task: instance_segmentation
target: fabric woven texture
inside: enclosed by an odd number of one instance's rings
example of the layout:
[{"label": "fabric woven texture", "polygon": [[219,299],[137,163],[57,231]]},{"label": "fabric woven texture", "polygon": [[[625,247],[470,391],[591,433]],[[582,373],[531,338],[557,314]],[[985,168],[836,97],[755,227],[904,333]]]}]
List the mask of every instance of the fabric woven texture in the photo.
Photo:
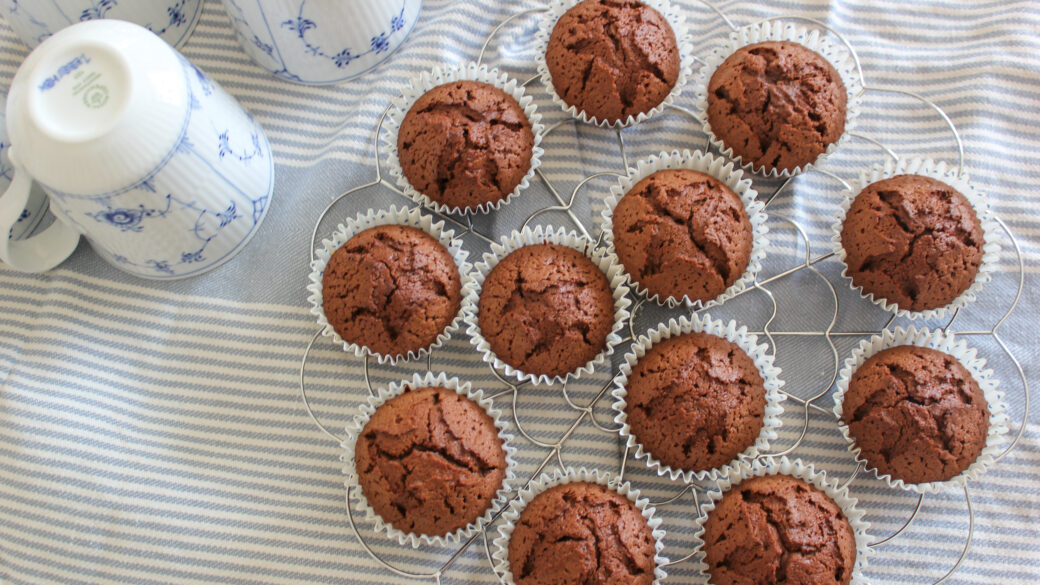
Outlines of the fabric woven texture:
[{"label": "fabric woven texture", "polygon": [[[318,430],[303,408],[298,387],[301,358],[317,327],[306,300],[310,237],[322,209],[339,193],[375,179],[374,128],[385,107],[408,79],[439,64],[475,60],[487,34],[507,15],[542,3],[426,0],[419,22],[404,46],[383,65],[358,80],[327,87],[303,87],[278,80],[254,65],[238,45],[220,1],[207,0],[200,23],[182,52],[240,100],[264,124],[275,153],[278,181],[270,212],[257,237],[233,261],[201,277],[153,284],[120,274],[83,243],[69,261],[44,275],[24,275],[0,266],[0,583],[416,583],[390,572],[366,553],[347,522],[340,445]],[[738,26],[785,14],[816,19],[845,35],[861,59],[867,86],[918,92],[943,108],[961,132],[969,175],[1016,237],[1024,259],[1024,295],[996,338],[988,334],[1014,301],[1020,273],[1014,247],[1006,237],[995,278],[950,327],[986,356],[1008,397],[1012,438],[1022,426],[1024,384],[1004,346],[1016,357],[1035,389],[1040,383],[1036,322],[1040,314],[1040,224],[1035,191],[1040,178],[1040,5],[1033,1],[770,0],[717,5]],[[771,282],[768,294],[754,289],[708,312],[761,332],[768,322],[786,390],[804,399],[825,391],[855,345],[887,324],[889,315],[852,291],[830,258]],[[975,527],[971,550],[948,584],[1034,583],[1040,580],[1040,409],[1035,406],[1017,448],[969,487]],[[921,584],[938,580],[959,558],[969,527],[964,491],[956,487],[926,498],[912,526],[873,555],[866,573],[874,583]],[[812,244],[813,259],[830,251],[830,225],[840,200],[840,183],[815,171],[794,180],[769,206],[771,247],[759,281],[798,267],[807,251],[786,217],[796,221]],[[936,111],[905,95],[868,89],[855,133],[879,141],[899,154],[957,161],[956,143]],[[564,198],[590,173],[623,170],[615,131],[571,124],[536,80],[529,86],[547,126],[564,121],[545,142],[542,171]],[[339,435],[367,396],[364,363],[319,337],[310,353],[305,376],[312,408]],[[525,479],[541,465],[585,465],[616,473],[620,454],[616,433],[602,431],[585,419],[568,437],[559,456],[518,436],[518,475]],[[622,132],[628,161],[677,148],[705,148],[705,135],[689,117],[673,109]],[[514,405],[524,432],[543,443],[556,443],[579,415],[558,387],[521,387]],[[844,481],[857,467],[834,423],[829,394],[810,411],[806,436],[793,454]],[[891,489],[864,471],[850,485],[877,539],[899,530],[917,505],[917,495]],[[528,15],[503,28],[485,61],[524,81],[534,76],[536,16]],[[460,332],[431,358],[433,367],[495,392],[505,389]],[[402,548],[361,522],[357,528],[375,553],[402,571],[435,574],[455,550]],[[499,213],[473,219],[476,229],[497,237],[519,227],[532,212],[556,202],[540,179]],[[666,555],[679,560],[693,548],[694,497],[689,492],[657,511],[664,519]],[[852,137],[820,168],[849,180],[886,156],[873,141]],[[319,240],[340,222],[370,208],[409,203],[383,185],[344,199],[318,228]],[[705,54],[730,31],[714,12],[697,1],[682,2],[698,53]],[[496,583],[479,537],[441,576],[444,583]],[[575,198],[574,213],[594,235],[603,198],[615,178],[594,179]],[[678,495],[682,486],[656,476],[631,457],[624,476],[657,501]],[[5,24],[0,25],[0,89],[5,91],[28,50]],[[611,372],[603,369],[567,387],[567,398],[582,407],[610,380]],[[801,435],[803,415],[796,401],[788,400],[776,449],[792,445]],[[425,369],[426,361],[386,367],[373,363],[368,375],[376,387]],[[633,328],[639,334],[682,312],[643,306]],[[668,584],[706,583],[688,560],[668,568]],[[593,410],[599,426],[612,428],[609,393]],[[564,213],[548,212],[533,221],[576,228]],[[822,335],[782,335],[827,330],[838,302],[833,349]],[[782,183],[755,177],[762,201]],[[478,237],[466,236],[475,258],[489,249]],[[495,400],[500,409],[513,410],[511,393]],[[692,105],[693,87],[687,87],[676,105]],[[628,349],[625,343],[612,357],[615,368]]]}]

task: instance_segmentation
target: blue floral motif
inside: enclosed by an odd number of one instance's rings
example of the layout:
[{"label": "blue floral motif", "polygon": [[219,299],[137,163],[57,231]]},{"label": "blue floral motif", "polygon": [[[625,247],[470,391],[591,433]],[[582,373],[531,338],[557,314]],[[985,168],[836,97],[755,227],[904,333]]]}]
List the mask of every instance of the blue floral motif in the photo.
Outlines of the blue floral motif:
[{"label": "blue floral motif", "polygon": [[31,214],[28,209],[23,209],[16,222],[21,222],[29,218]]},{"label": "blue floral motif", "polygon": [[81,12],[80,21],[84,21],[96,19],[104,18],[106,13],[113,7],[117,5],[116,0],[98,0],[92,3],[92,6],[85,9]]},{"label": "blue floral motif", "polygon": [[[313,56],[330,59],[337,68],[345,68],[355,60],[366,55],[382,53],[390,49],[390,37],[395,33],[405,28],[405,22],[404,13],[407,2],[403,2],[400,12],[392,17],[389,25],[391,30],[381,32],[370,38],[370,46],[367,51],[356,53],[349,47],[333,52],[327,51],[307,40],[307,32],[318,28],[318,24],[314,21],[304,17],[304,8],[307,0],[301,0],[297,18],[281,22],[283,26],[295,32],[297,37],[301,40],[307,53]],[[284,77],[296,77],[283,70],[275,73]]]},{"label": "blue floral motif", "polygon": [[382,32],[378,35],[371,38],[371,51],[377,54],[385,51],[389,49],[389,40],[385,32]]},{"label": "blue floral motif", "polygon": [[260,144],[260,135],[254,131],[251,135],[251,142],[253,149],[252,151],[238,153],[231,147],[228,129],[218,135],[218,156],[222,159],[226,156],[230,156],[242,162],[248,161],[263,154],[263,150]]},{"label": "blue floral motif", "polygon": [[225,227],[234,220],[238,218],[237,210],[234,202],[231,202],[226,210],[220,213],[215,214],[220,220],[219,228]]},{"label": "blue floral motif", "polygon": [[168,261],[164,260],[147,260],[146,263],[151,266],[154,270],[171,275],[174,275],[173,269],[172,271],[169,266]]},{"label": "blue floral motif", "polygon": [[172,194],[166,194],[166,205],[164,209],[148,209],[141,203],[137,207],[123,208],[113,208],[106,203],[106,208],[92,214],[85,214],[99,222],[106,223],[125,232],[130,231],[141,232],[143,228],[141,224],[144,219],[155,216],[164,217],[169,211],[172,198]]},{"label": "blue floral motif", "polygon": [[121,255],[116,254],[112,256],[114,261],[115,261],[122,264],[131,264],[131,262],[125,257]]},{"label": "blue floral motif", "polygon": [[[146,25],[147,29],[160,36],[164,34],[169,30],[173,28],[182,26],[187,22],[187,18],[184,12],[184,8],[187,0],[179,0],[167,9],[167,14],[169,18],[168,22],[162,27],[157,29],[151,24]],[[103,1],[111,1],[109,0],[100,0]]]},{"label": "blue floral motif", "polygon": [[286,27],[295,32],[300,39],[304,39],[307,31],[317,27],[316,23],[309,19],[302,18],[302,8],[303,4],[301,2],[301,16],[299,16],[295,19],[290,19],[283,22],[282,26]]},{"label": "blue floral motif", "polygon": [[338,53],[333,57],[333,61],[338,68],[346,67],[352,61],[358,57],[353,55],[352,56],[350,49],[346,48]]},{"label": "blue floral motif", "polygon": [[258,48],[269,56],[273,56],[273,46],[269,44],[263,42],[258,36],[254,34],[253,37],[253,44]]},{"label": "blue floral motif", "polygon": [[204,247],[194,252],[186,252],[182,253],[181,258],[181,263],[191,263],[203,261],[205,259],[203,255]]}]

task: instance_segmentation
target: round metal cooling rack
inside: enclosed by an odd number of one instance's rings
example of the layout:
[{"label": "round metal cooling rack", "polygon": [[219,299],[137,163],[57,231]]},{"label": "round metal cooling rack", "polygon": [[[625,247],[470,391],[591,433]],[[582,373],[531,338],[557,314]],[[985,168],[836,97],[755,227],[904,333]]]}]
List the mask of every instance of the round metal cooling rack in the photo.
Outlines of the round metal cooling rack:
[{"label": "round metal cooling rack", "polygon": [[[771,212],[770,220],[778,220],[793,230],[805,252],[803,261],[773,276],[756,281],[736,296],[759,290],[772,304],[772,311],[761,331],[752,332],[767,339],[775,354],[777,337],[813,337],[826,339],[833,359],[831,376],[811,398],[801,398],[781,389],[801,410],[803,424],[796,440],[784,449],[760,456],[789,455],[802,446],[809,428],[811,410],[833,417],[830,410],[817,404],[832,388],[838,376],[841,358],[834,340],[843,337],[870,337],[891,326],[897,316],[892,315],[879,331],[834,331],[840,309],[836,288],[815,266],[835,256],[833,251],[813,257],[811,240],[796,220]],[[770,328],[778,314],[778,303],[767,286],[801,271],[809,271],[826,285],[833,309],[826,329],[811,331],[775,331]],[[609,392],[617,372],[584,404],[578,404],[569,393],[566,383],[560,385],[564,401],[577,415],[555,442],[546,442],[529,435],[518,414],[517,403],[520,390],[525,384],[508,381],[488,367],[506,389],[486,394],[496,401],[509,400],[512,421],[519,436],[546,454],[526,482],[533,480],[554,462],[564,469],[563,449],[580,425],[586,422],[597,431],[617,437],[618,429],[606,426],[595,418],[594,409]],[[1018,305],[1024,286],[1024,262],[1019,244],[1004,221],[995,218],[1018,258],[1018,289],[1006,312],[990,329],[953,331],[956,336],[988,336],[999,346],[1019,374],[1023,396],[1023,409],[1019,426],[1009,445],[995,459],[996,464],[1013,450],[1025,431],[1030,406],[1028,382],[1022,367],[999,333]],[[437,584],[467,549],[479,539],[491,569],[501,581],[491,554],[489,531],[494,521],[470,538],[461,542],[436,571],[416,572],[403,569],[377,554],[366,539],[372,536],[359,529],[350,506],[350,487],[345,495],[346,518],[361,547],[388,572],[409,579],[431,580]],[[919,94],[904,90],[867,85],[856,50],[841,33],[819,20],[795,16],[777,16],[759,22],[798,21],[831,34],[849,50],[862,84],[862,92],[887,92],[912,98],[931,108],[947,126],[956,144],[958,175],[964,172],[964,145],[954,122],[938,105]],[[556,202],[531,214],[517,229],[526,226],[544,212],[563,211],[579,232],[601,246],[603,234],[594,237],[572,209],[579,192],[595,178],[624,176],[613,172],[594,173],[581,180],[566,199],[538,168],[535,172]],[[312,233],[309,254],[312,262],[320,224],[337,204],[360,191],[379,186],[401,195],[410,206],[418,206],[382,174],[379,143],[389,105],[379,117],[373,142],[375,179],[340,194],[323,210]],[[967,484],[962,487],[968,525],[961,551],[954,565],[932,584],[941,585],[957,571],[971,550],[974,528],[974,514],[971,491]],[[304,407],[319,429],[339,444],[343,439],[321,423],[308,402],[306,391],[306,371],[308,356],[321,334],[319,329],[308,343],[300,365],[299,386]],[[699,495],[711,489],[695,482],[681,484],[680,491],[667,498],[651,502],[657,509],[676,504],[687,494],[692,494],[694,514],[699,513]],[[469,215],[458,218],[424,209],[459,229],[457,236],[473,235],[486,244],[494,243],[493,237],[476,230]],[[909,516],[897,530],[867,545],[874,551],[892,543],[910,527],[921,511],[926,497],[920,494]],[[533,9],[515,13],[499,23],[486,38],[476,61],[479,65],[496,36],[511,23],[525,16],[544,12],[548,9]],[[632,307],[625,344],[637,338],[634,321],[647,299],[636,299]],[[871,136],[850,132],[849,137],[870,143],[894,160],[900,160],[895,152]],[[630,168],[622,129],[615,129],[615,135],[623,169]],[[801,175],[789,177],[765,199],[766,209]],[[626,446],[620,455],[615,481],[623,482],[630,453]],[[738,28],[725,13],[703,0],[698,0],[735,32]],[[851,186],[836,174],[812,166],[809,171],[832,179],[848,190]],[[363,358],[364,385],[369,393],[374,394],[370,373],[370,359]],[[543,139],[564,124],[581,122],[567,119],[546,127]],[[962,310],[956,310],[941,328],[948,334]],[[669,108],[699,122],[697,115],[685,108],[673,104]],[[865,468],[859,463],[851,475],[840,486],[848,486]],[[694,553],[667,562],[668,567],[689,561]],[[432,367],[433,351],[425,357],[427,371]],[[526,87],[538,79],[537,74],[522,83]]]}]

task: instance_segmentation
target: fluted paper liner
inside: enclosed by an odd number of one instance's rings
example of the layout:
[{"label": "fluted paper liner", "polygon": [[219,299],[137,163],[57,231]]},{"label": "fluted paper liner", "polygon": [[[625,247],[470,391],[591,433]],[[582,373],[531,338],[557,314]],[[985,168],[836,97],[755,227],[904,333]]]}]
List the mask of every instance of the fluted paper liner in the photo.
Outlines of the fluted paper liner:
[{"label": "fluted paper liner", "polygon": [[698,310],[721,304],[740,293],[755,281],[769,245],[767,219],[763,203],[758,201],[750,179],[744,179],[744,173],[728,160],[705,152],[684,150],[661,153],[637,162],[635,167],[627,169],[627,176],[623,177],[613,186],[605,199],[602,214],[603,239],[611,253],[617,255],[616,245],[613,234],[613,213],[621,198],[631,190],[638,182],[659,171],[667,169],[683,169],[701,172],[717,179],[733,191],[741,199],[751,224],[753,239],[749,262],[743,274],[719,296],[708,301],[692,300],[686,295],[680,298],[669,296],[662,299],[660,294],[652,294],[625,268],[626,283],[639,293],[655,303],[673,308],[682,305]]},{"label": "fluted paper liner", "polygon": [[[504,376],[543,385],[568,381],[592,372],[599,366],[605,364],[615,348],[622,340],[619,334],[631,315],[627,309],[631,303],[627,296],[629,289],[625,284],[625,277],[617,258],[607,250],[595,247],[591,241],[563,228],[555,229],[539,225],[534,228],[525,227],[520,231],[514,231],[508,236],[503,236],[500,242],[491,244],[491,253],[485,253],[482,260],[475,265],[474,278],[476,285],[472,290],[467,305],[472,308],[465,317],[471,341],[487,363]],[[512,252],[526,245],[550,243],[569,247],[583,253],[604,273],[610,286],[614,300],[614,322],[611,332],[607,335],[605,348],[584,365],[564,376],[553,376],[523,372],[506,363],[493,353],[489,343],[482,334],[478,322],[478,300],[486,277],[498,263]]]},{"label": "fluted paper liner", "polygon": [[[371,210],[339,225],[329,239],[323,239],[320,246],[315,251],[315,259],[311,265],[310,283],[306,287],[311,294],[308,299],[312,306],[310,312],[315,315],[323,336],[330,337],[346,351],[360,358],[371,356],[376,358],[381,365],[388,362],[392,365],[401,359],[412,359],[427,355],[429,351],[442,345],[461,325],[465,315],[474,309],[468,302],[475,285],[471,272],[471,266],[467,261],[469,253],[463,249],[463,240],[455,238],[452,230],[444,228],[445,221],[435,222],[431,216],[423,214],[420,208],[409,209],[392,206],[387,210]],[[346,341],[336,332],[325,316],[323,305],[322,278],[326,266],[332,254],[352,237],[363,230],[382,225],[403,225],[418,228],[435,238],[449,251],[459,270],[461,302],[459,310],[451,321],[430,346],[402,354],[380,354],[364,346]]]},{"label": "fluted paper liner", "polygon": [[611,475],[595,469],[589,470],[583,467],[576,469],[570,467],[565,471],[557,470],[551,474],[544,473],[524,487],[503,514],[503,523],[499,528],[499,535],[494,541],[494,551],[492,555],[495,571],[506,585],[515,585],[508,558],[508,544],[523,509],[538,495],[555,486],[577,482],[586,482],[605,486],[631,501],[640,512],[650,528],[655,544],[655,564],[653,585],[658,585],[666,576],[665,567],[669,560],[663,555],[665,531],[660,526],[663,519],[654,516],[656,511],[647,498],[640,498],[640,491],[631,486],[627,481],[619,484]]},{"label": "fluted paper liner", "polygon": [[712,583],[708,566],[705,561],[704,544],[704,526],[710,513],[728,490],[742,481],[757,476],[784,474],[799,478],[821,490],[841,508],[853,531],[856,545],[856,557],[850,585],[867,585],[864,573],[867,563],[867,557],[874,552],[869,546],[869,523],[863,519],[863,512],[857,508],[857,500],[851,496],[847,486],[841,488],[836,480],[828,480],[825,470],[817,472],[812,464],[805,464],[799,459],[790,460],[786,457],[766,457],[749,462],[743,462],[727,467],[718,481],[717,487],[708,493],[700,507],[700,515],[694,522],[694,568],[709,576],[708,583]]},{"label": "fluted paper liner", "polygon": [[643,335],[633,344],[615,379],[612,395],[615,400],[612,406],[616,414],[614,421],[620,426],[619,433],[628,448],[633,451],[635,459],[645,459],[647,466],[659,475],[688,483],[694,480],[717,479],[721,468],[700,471],[677,469],[662,463],[646,448],[632,432],[627,420],[627,382],[634,366],[655,345],[666,339],[686,334],[702,332],[729,340],[741,348],[753,361],[763,379],[766,402],[762,428],[754,443],[741,452],[734,461],[746,461],[768,452],[770,442],[777,439],[783,410],[781,402],[787,398],[780,390],[784,384],[780,378],[781,370],[774,365],[774,357],[769,351],[768,344],[757,344],[757,337],[731,319],[727,324],[706,314],[693,314],[689,317],[674,318]]},{"label": "fluted paper liner", "polygon": [[[832,227],[832,240],[835,255],[842,264],[842,276],[849,282],[850,288],[880,307],[901,317],[912,319],[943,319],[952,311],[961,309],[973,302],[984,284],[991,280],[994,269],[999,260],[1001,248],[997,240],[999,228],[984,195],[975,190],[966,174],[948,166],[943,162],[916,158],[895,162],[890,160],[884,164],[875,165],[860,175],[858,182],[852,185],[852,189],[843,191],[841,204]],[[972,284],[949,304],[943,307],[921,311],[912,311],[899,308],[897,304],[864,291],[861,286],[856,286],[847,272],[846,253],[841,241],[841,230],[849,209],[856,196],[870,184],[895,176],[905,174],[925,176],[941,181],[963,194],[975,211],[983,231],[983,253],[979,269]]]},{"label": "fluted paper liner", "polygon": [[[771,21],[750,25],[731,33],[728,39],[704,58],[705,63],[698,73],[695,83],[695,108],[710,142],[723,155],[734,160],[737,164],[758,174],[769,177],[788,177],[799,174],[819,165],[846,140],[854,128],[862,103],[863,85],[854,60],[845,45],[831,41],[823,31],[780,21]],[[848,94],[844,132],[838,140],[828,146],[814,161],[793,169],[776,169],[766,172],[764,165],[754,166],[754,162],[745,162],[712,131],[708,118],[708,88],[711,78],[722,63],[739,49],[749,45],[769,41],[790,41],[800,44],[822,56],[837,70]]]},{"label": "fluted paper liner", "polygon": [[[942,330],[931,330],[924,328],[909,327],[908,329],[897,328],[893,331],[885,330],[880,334],[862,342],[845,361],[839,377],[834,395],[835,406],[833,411],[838,420],[839,428],[848,443],[848,448],[858,462],[890,487],[908,490],[919,494],[936,493],[951,485],[961,486],[979,477],[1003,450],[1004,437],[1009,431],[1007,409],[1004,394],[997,389],[999,381],[993,377],[993,371],[985,368],[986,360],[977,356],[976,350],[954,336],[943,334]],[[960,474],[946,481],[927,482],[914,484],[883,474],[869,464],[863,456],[843,417],[843,400],[853,374],[867,359],[885,349],[902,345],[910,345],[934,349],[951,355],[967,369],[981,389],[987,402],[990,415],[989,424],[985,445],[978,458]]]},{"label": "fluted paper liner", "polygon": [[[345,484],[348,492],[353,494],[354,509],[361,513],[366,520],[374,523],[376,532],[384,532],[388,538],[395,540],[402,545],[409,544],[414,548],[424,545],[443,546],[471,537],[490,523],[507,502],[515,480],[516,448],[512,446],[513,435],[509,432],[506,419],[499,410],[495,408],[492,399],[485,396],[483,390],[472,388],[470,382],[461,382],[457,377],[449,377],[443,373],[435,374],[428,372],[424,374],[415,373],[410,379],[392,383],[386,388],[381,388],[375,396],[371,396],[360,408],[361,412],[346,428],[347,437],[340,445],[345,449],[341,459],[344,463]],[[432,387],[448,388],[478,404],[493,419],[506,456],[506,471],[501,487],[483,515],[475,521],[460,529],[443,535],[434,535],[407,533],[384,521],[369,504],[359,484],[355,466],[355,452],[357,440],[373,413],[385,402],[404,393],[411,388]]]},{"label": "fluted paper liner", "polygon": [[[525,94],[524,86],[495,69],[473,63],[464,63],[459,65],[435,67],[432,71],[421,73],[404,86],[402,94],[393,100],[387,114],[387,125],[389,132],[383,133],[382,139],[388,154],[388,170],[405,196],[442,214],[468,214],[485,213],[498,209],[527,188],[540,165],[544,150],[540,147],[545,129],[533,98]],[[514,98],[523,110],[530,124],[534,138],[530,167],[518,186],[502,199],[482,204],[476,207],[449,206],[435,201],[412,186],[405,175],[400,162],[397,142],[399,130],[406,115],[417,100],[428,91],[441,85],[462,80],[478,81],[494,86]]]},{"label": "fluted paper liner", "polygon": [[672,104],[681,93],[691,76],[694,58],[692,38],[687,29],[685,18],[681,9],[666,0],[642,0],[643,3],[655,9],[667,20],[675,36],[679,57],[679,72],[674,86],[661,103],[646,112],[617,121],[601,120],[565,102],[554,87],[546,60],[546,54],[552,30],[561,16],[583,0],[551,0],[536,32],[536,60],[537,70],[541,81],[550,94],[553,101],[564,111],[577,120],[603,128],[623,128],[642,122],[659,113]]}]

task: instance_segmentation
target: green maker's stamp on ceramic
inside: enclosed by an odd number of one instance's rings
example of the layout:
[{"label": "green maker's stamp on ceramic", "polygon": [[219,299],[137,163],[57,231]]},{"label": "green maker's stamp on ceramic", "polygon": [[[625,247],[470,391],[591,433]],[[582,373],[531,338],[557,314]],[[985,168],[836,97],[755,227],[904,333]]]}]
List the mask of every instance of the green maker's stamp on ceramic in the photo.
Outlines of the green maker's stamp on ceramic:
[{"label": "green maker's stamp on ceramic", "polygon": [[35,109],[42,128],[56,138],[71,141],[87,140],[103,134],[117,122],[123,111],[128,95],[132,92],[133,78],[122,57],[107,47],[98,45],[81,46],[74,52],[64,52],[54,57],[36,81],[30,107]]}]

